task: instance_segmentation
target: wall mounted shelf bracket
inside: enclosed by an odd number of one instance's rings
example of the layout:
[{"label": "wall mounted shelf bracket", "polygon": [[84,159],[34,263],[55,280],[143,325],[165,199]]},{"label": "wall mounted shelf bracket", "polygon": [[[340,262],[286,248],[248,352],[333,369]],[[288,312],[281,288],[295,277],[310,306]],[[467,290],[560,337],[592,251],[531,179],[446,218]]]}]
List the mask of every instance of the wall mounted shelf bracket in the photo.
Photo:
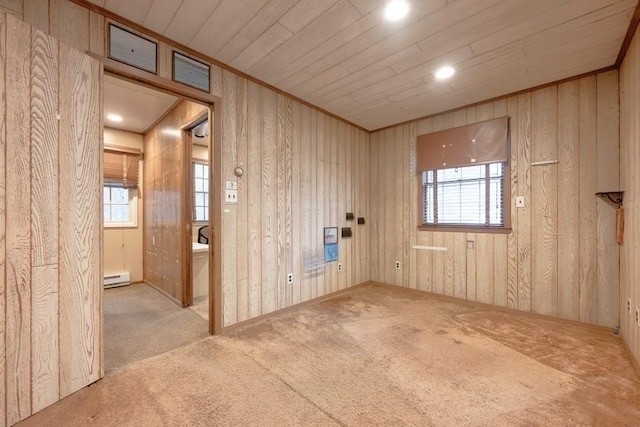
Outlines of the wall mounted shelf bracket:
[{"label": "wall mounted shelf bracket", "polygon": [[598,192],[594,194],[599,197],[616,208],[620,208],[623,203],[623,199],[624,191],[614,191],[612,192]]}]

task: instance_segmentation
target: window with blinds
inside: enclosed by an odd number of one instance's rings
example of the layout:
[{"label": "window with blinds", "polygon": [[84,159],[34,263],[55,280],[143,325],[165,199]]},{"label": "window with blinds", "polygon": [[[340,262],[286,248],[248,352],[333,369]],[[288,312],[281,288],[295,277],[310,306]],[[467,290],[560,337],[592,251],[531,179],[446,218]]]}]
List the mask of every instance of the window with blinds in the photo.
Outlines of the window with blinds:
[{"label": "window with blinds", "polygon": [[139,165],[141,158],[141,154],[139,150],[123,147],[105,146],[104,155],[104,185],[103,192],[104,226],[109,228],[114,227],[118,228],[137,227],[137,208],[139,172]]},{"label": "window with blinds", "polygon": [[416,144],[417,160],[416,168],[421,177],[422,227],[447,227],[461,231],[496,229],[508,230],[510,226],[510,170],[508,161],[509,157],[509,117],[500,118],[417,136]]},{"label": "window with blinds", "polygon": [[491,164],[442,169],[423,172],[423,224],[434,225],[473,226],[500,227],[504,226],[504,185],[505,163],[493,163]]}]

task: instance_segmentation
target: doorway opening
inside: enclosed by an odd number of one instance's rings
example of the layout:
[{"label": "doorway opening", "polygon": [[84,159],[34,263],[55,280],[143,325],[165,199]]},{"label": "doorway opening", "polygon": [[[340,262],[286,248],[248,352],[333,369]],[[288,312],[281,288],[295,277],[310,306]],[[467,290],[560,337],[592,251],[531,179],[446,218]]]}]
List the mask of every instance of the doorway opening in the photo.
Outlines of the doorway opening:
[{"label": "doorway opening", "polygon": [[196,125],[188,130],[188,139],[191,143],[191,156],[192,162],[190,170],[190,175],[187,186],[191,204],[192,236],[192,244],[191,291],[189,307],[205,319],[209,321],[209,284],[210,280],[209,269],[209,247],[212,229],[209,216],[210,194],[210,173],[209,150],[211,142],[208,117],[202,116]]},{"label": "doorway opening", "polygon": [[[104,256],[105,288],[103,296],[105,372],[171,350],[207,336],[214,331],[212,310],[214,305],[208,301],[215,287],[209,245],[194,247],[193,229],[213,244],[213,238],[209,221],[213,207],[209,202],[213,181],[209,160],[214,143],[201,141],[200,135],[212,140],[211,126],[213,114],[212,107],[175,92],[162,90],[111,74],[104,74],[104,190],[103,204],[104,220],[103,252]],[[196,293],[194,278],[198,279],[197,297],[207,296],[199,311],[186,308],[193,305]],[[197,175],[199,192],[195,193]],[[197,149],[192,143],[198,138]]]}]

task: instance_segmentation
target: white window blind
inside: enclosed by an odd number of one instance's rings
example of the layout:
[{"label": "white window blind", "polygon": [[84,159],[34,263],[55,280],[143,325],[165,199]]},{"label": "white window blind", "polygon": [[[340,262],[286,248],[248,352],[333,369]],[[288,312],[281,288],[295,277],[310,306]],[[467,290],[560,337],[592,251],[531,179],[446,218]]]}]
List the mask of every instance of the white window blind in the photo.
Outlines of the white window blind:
[{"label": "white window blind", "polygon": [[423,172],[424,206],[423,223],[429,225],[489,226],[504,227],[504,196],[503,192],[505,164],[500,162],[491,164],[432,170]]}]

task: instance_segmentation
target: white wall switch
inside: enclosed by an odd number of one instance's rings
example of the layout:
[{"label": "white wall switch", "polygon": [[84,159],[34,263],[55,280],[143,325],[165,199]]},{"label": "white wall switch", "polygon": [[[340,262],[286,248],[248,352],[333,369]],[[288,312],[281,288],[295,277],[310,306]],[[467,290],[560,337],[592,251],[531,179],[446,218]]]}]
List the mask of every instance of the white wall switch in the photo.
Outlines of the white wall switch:
[{"label": "white wall switch", "polygon": [[237,181],[225,181],[225,188],[228,190],[237,190]]},{"label": "white wall switch", "polygon": [[237,194],[237,190],[231,190],[227,189],[225,192],[225,202],[228,203],[237,203],[237,199],[238,195]]},{"label": "white wall switch", "polygon": [[516,207],[519,208],[524,208],[525,206],[525,200],[524,196],[517,196],[516,199]]}]

